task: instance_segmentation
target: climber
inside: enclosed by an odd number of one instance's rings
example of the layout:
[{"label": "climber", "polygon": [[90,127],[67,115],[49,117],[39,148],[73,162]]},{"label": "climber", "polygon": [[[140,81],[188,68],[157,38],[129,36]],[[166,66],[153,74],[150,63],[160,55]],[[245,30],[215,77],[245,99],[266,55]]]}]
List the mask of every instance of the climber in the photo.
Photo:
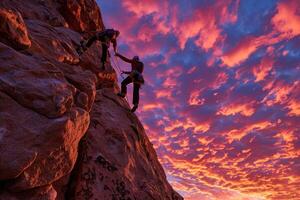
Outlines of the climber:
[{"label": "climber", "polygon": [[92,36],[92,37],[85,41],[81,41],[80,44],[80,46],[76,49],[79,55],[84,54],[82,53],[88,49],[96,40],[100,41],[102,45],[102,55],[101,59],[102,65],[102,70],[105,70],[105,64],[107,60],[107,54],[109,54],[108,48],[110,47],[110,43],[113,43],[113,48],[115,53],[116,52],[117,44],[117,40],[116,40],[120,33],[118,30],[110,29],[105,29],[104,31],[98,32]]},{"label": "climber", "polygon": [[127,85],[133,82],[134,87],[133,90],[133,105],[134,105],[131,110],[131,112],[135,112],[138,107],[139,101],[139,90],[141,85],[144,84],[144,79],[142,75],[144,64],[140,61],[138,56],[135,56],[131,59],[129,59],[125,57],[118,53],[115,53],[115,57],[116,56],[120,58],[124,61],[131,64],[132,69],[130,70],[132,71],[122,71],[123,74],[128,74],[128,77],[127,77],[122,81],[121,86],[121,92],[117,95],[123,98],[126,96],[127,90]]}]

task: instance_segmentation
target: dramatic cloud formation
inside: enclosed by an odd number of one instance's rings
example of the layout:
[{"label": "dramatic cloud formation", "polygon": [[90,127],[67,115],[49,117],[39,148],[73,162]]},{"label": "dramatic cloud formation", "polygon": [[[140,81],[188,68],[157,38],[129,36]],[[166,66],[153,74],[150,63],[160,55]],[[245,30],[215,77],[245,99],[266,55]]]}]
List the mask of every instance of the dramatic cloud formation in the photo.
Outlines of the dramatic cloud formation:
[{"label": "dramatic cloud formation", "polygon": [[[209,1],[191,0],[187,1],[171,0],[150,0],[146,1],[136,0],[98,0],[107,28],[112,27],[120,30],[119,52],[129,56],[139,55],[145,64],[145,76],[146,82],[141,91],[141,101],[138,113],[166,171],[168,179],[174,188],[188,200],[297,200],[300,196],[300,2],[296,0],[259,0],[243,1],[235,0]],[[120,62],[122,69],[127,70],[130,66]],[[129,90],[129,100],[131,95]]]}]

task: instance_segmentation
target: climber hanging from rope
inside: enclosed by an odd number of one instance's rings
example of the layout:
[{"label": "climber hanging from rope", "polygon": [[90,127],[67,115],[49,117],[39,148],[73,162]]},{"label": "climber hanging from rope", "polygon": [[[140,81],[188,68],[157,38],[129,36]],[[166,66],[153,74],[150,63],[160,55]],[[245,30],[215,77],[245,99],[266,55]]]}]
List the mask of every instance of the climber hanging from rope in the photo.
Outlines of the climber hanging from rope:
[{"label": "climber hanging from rope", "polygon": [[79,55],[81,55],[97,40],[101,42],[102,46],[102,55],[101,59],[102,65],[102,70],[105,70],[105,64],[107,61],[107,56],[109,53],[108,48],[109,50],[110,44],[111,42],[113,45],[114,52],[116,52],[117,46],[117,37],[118,37],[120,33],[118,30],[110,29],[105,29],[105,30],[98,32],[91,37],[87,40],[83,41],[80,42],[80,46],[76,49]]},{"label": "climber hanging from rope", "polygon": [[117,53],[114,55],[120,58],[124,61],[131,64],[132,69],[130,70],[132,71],[122,71],[123,74],[128,74],[128,78],[127,76],[121,83],[121,92],[117,95],[123,98],[126,96],[127,92],[127,85],[131,83],[133,83],[134,88],[133,89],[133,106],[131,110],[131,112],[135,112],[138,107],[139,101],[139,90],[141,85],[144,84],[144,79],[142,73],[143,73],[144,65],[141,61],[140,61],[138,56],[135,56],[131,59],[129,59],[118,53]]}]

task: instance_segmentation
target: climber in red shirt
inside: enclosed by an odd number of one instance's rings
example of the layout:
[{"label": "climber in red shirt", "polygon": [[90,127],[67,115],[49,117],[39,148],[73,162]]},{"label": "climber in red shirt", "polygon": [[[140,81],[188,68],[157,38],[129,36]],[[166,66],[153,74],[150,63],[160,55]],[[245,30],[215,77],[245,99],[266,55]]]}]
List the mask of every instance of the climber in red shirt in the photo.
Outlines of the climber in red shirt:
[{"label": "climber in red shirt", "polygon": [[80,46],[76,49],[79,55],[84,54],[82,53],[88,49],[96,40],[100,41],[102,45],[102,54],[101,61],[103,65],[102,66],[102,70],[105,70],[105,64],[107,60],[107,54],[109,54],[108,49],[110,46],[110,42],[111,44],[112,42],[114,51],[116,52],[117,46],[117,37],[118,37],[120,33],[118,30],[110,29],[105,29],[104,31],[98,32],[86,41],[82,41]]},{"label": "climber in red shirt", "polygon": [[127,85],[133,82],[134,87],[133,90],[133,107],[131,110],[131,112],[135,112],[138,107],[139,101],[139,90],[141,85],[144,84],[144,79],[142,75],[144,67],[144,64],[140,61],[138,56],[135,56],[131,59],[129,59],[125,57],[118,53],[116,53],[115,56],[119,57],[124,61],[131,64],[132,69],[130,70],[132,71],[122,71],[122,73],[127,74],[128,74],[128,77],[127,77],[122,81],[121,86],[121,92],[117,95],[123,98],[126,96],[127,90]]}]

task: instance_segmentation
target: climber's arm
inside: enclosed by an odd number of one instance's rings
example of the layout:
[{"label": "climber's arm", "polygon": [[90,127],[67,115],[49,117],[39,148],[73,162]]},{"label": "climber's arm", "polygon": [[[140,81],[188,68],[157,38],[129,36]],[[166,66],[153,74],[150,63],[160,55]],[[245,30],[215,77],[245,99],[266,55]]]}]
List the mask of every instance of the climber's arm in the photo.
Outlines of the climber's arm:
[{"label": "climber's arm", "polygon": [[94,35],[88,39],[87,40],[83,40],[80,42],[80,46],[76,49],[79,55],[82,55],[95,41],[99,40],[98,34],[96,34]]},{"label": "climber's arm", "polygon": [[122,54],[116,53],[115,55],[119,57],[124,61],[128,63],[132,63],[132,60],[127,58],[126,57],[121,55]]},{"label": "climber's arm", "polygon": [[115,53],[117,50],[117,42],[115,38],[114,40],[110,41],[113,43],[113,48]]}]

